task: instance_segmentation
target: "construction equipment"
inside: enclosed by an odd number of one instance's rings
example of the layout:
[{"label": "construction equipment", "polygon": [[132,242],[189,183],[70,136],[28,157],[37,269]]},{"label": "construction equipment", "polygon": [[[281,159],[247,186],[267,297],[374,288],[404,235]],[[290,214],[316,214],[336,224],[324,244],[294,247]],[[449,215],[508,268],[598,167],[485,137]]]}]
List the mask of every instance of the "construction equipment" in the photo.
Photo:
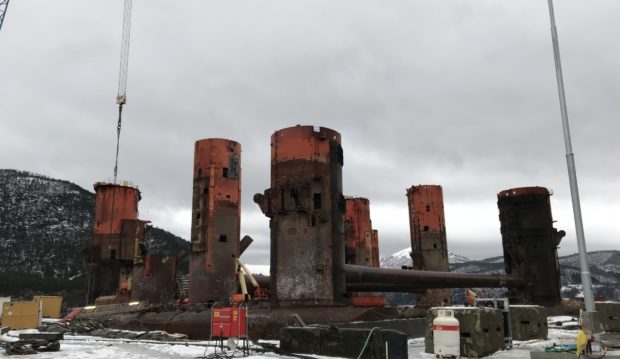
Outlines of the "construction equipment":
[{"label": "construction equipment", "polygon": [[118,93],[116,98],[116,102],[119,107],[118,115],[116,151],[114,173],[114,184],[117,184],[118,162],[119,148],[122,119],[122,110],[127,101],[126,90],[127,80],[128,62],[130,37],[132,6],[132,0],[125,0],[124,3],[123,26],[122,34],[120,64],[119,72]]},{"label": "construction equipment", "polygon": [[7,11],[8,5],[10,0],[0,0],[0,30],[1,30],[4,20]]},{"label": "construction equipment", "polygon": [[475,301],[479,299],[480,298],[491,298],[492,296],[491,294],[487,292],[484,288],[467,288],[465,289],[466,301],[466,306],[473,306]]},{"label": "construction equipment", "polygon": [[28,329],[33,329],[39,327],[41,324],[42,303],[38,301],[22,301],[18,302],[7,302],[3,303],[3,308],[1,322],[2,326],[9,327],[13,330]]},{"label": "construction equipment", "polygon": [[237,270],[236,270],[241,290],[241,295],[233,295],[233,303],[241,303],[249,301],[250,297],[248,293],[246,281],[245,277],[247,276],[254,287],[256,292],[257,290],[260,294],[260,285],[253,276],[251,272],[243,263],[240,259],[237,259]]},{"label": "construction equipment", "polygon": [[216,339],[216,355],[218,347],[228,358],[228,354],[224,352],[224,339],[228,339],[227,344],[229,350],[233,351],[232,357],[239,348],[246,357],[249,353],[248,330],[248,311],[247,302],[251,299],[247,289],[246,275],[254,287],[258,290],[260,286],[250,271],[238,257],[236,263],[236,272],[241,292],[240,294],[233,294],[231,300],[232,306],[221,306],[214,304],[211,308],[211,332],[210,337]]},{"label": "construction equipment", "polygon": [[43,318],[52,318],[56,319],[60,318],[60,314],[62,305],[62,296],[34,296],[32,300],[41,302],[41,314]]},{"label": "construction equipment", "polygon": [[559,98],[566,154],[567,167],[573,212],[578,248],[582,287],[584,298],[585,310],[579,314],[587,334],[592,335],[600,330],[595,318],[597,318],[593,291],[591,274],[587,257],[587,253],[579,193],[573,149],[568,118],[563,76],[558,36],[555,19],[555,14],[552,0],[548,0],[548,4],[551,27],[552,41],[555,64],[556,76]]},{"label": "construction equipment", "polygon": [[[215,358],[233,358],[236,352],[240,350],[243,357],[248,356],[250,351],[249,345],[248,326],[248,307],[242,303],[239,305],[233,305],[229,307],[223,306],[222,307],[214,305],[211,309],[211,331],[210,338],[215,339]],[[226,347],[233,353],[226,352]],[[224,339],[227,339],[225,348],[224,343]]]},{"label": "construction equipment", "polygon": [[465,292],[466,292],[466,306],[473,306],[474,302],[477,298],[478,297],[476,293],[471,290],[472,289],[467,288]]}]

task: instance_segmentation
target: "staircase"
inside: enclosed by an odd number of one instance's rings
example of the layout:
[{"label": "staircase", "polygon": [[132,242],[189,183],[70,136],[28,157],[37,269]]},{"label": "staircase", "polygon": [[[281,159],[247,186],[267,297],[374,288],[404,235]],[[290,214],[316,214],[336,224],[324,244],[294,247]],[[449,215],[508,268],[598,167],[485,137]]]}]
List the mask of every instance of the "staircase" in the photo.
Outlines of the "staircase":
[{"label": "staircase", "polygon": [[187,298],[189,294],[189,275],[185,275],[177,274],[176,278],[177,288],[177,298]]}]

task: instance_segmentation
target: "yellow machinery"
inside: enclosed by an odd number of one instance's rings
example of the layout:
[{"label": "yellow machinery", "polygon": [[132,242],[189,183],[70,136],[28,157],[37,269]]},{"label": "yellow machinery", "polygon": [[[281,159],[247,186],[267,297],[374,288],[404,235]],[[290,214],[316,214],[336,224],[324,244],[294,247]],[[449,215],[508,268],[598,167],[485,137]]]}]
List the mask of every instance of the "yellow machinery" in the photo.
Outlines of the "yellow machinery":
[{"label": "yellow machinery", "polygon": [[22,302],[7,302],[3,303],[2,320],[1,319],[2,326],[8,327],[14,330],[23,329],[33,329],[39,327],[41,323],[41,312],[42,302],[38,301],[24,301]]},{"label": "yellow machinery", "polygon": [[56,319],[60,318],[61,307],[62,303],[62,297],[58,296],[34,296],[32,301],[40,301],[42,304],[42,318],[51,318]]}]

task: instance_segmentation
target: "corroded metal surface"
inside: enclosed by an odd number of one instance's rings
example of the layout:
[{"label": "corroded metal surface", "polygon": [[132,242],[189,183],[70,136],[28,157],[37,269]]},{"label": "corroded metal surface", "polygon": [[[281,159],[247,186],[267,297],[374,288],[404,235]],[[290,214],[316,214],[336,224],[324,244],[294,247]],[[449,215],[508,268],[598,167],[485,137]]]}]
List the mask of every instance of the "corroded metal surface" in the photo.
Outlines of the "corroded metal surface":
[{"label": "corroded metal surface", "polygon": [[138,202],[140,199],[140,192],[137,188],[126,185],[99,182],[94,185],[96,196],[95,202],[96,204],[93,230],[95,234],[100,234],[121,233],[122,220],[136,220],[138,217]]},{"label": "corroded metal surface", "polygon": [[380,260],[379,245],[379,241],[378,230],[374,229],[373,230],[371,243],[372,251],[371,257],[372,259],[371,266],[374,267],[380,267]]},{"label": "corroded metal surface", "polygon": [[121,285],[127,285],[129,290],[131,290],[131,280],[134,261],[142,256],[140,243],[144,243],[146,221],[130,219],[123,219],[121,227],[122,229],[120,233],[95,233],[93,237],[93,243],[87,252],[87,259],[92,265],[89,289],[89,302],[92,303],[98,296],[115,294],[120,289]]},{"label": "corroded metal surface", "polygon": [[274,306],[307,305],[331,305],[344,303],[345,286],[343,269],[344,261],[344,218],[345,202],[342,193],[342,176],[343,154],[339,132],[324,128],[315,129],[311,126],[296,126],[277,131],[271,137],[271,187],[262,194],[255,195],[254,200],[270,219],[271,239],[271,298]]},{"label": "corroded metal surface", "polygon": [[[342,323],[352,323],[356,326],[369,327],[385,327],[379,322],[386,322],[397,323],[393,319],[422,318],[428,313],[426,309],[407,307],[368,308],[330,306],[271,308],[262,304],[258,306],[249,306],[249,330],[251,338],[270,339],[279,339],[279,330],[283,327],[296,324],[293,314],[297,314],[306,324],[333,324],[340,327]],[[141,303],[137,306],[119,305],[120,309],[112,309],[112,313],[106,308],[82,311],[78,316],[82,319],[96,319],[111,328],[135,330],[162,330],[172,333],[188,334],[189,339],[209,339],[211,314],[210,310],[196,311],[154,311],[127,313],[128,310],[145,309]],[[553,315],[577,315],[580,309],[572,304],[565,303],[561,306],[554,307]],[[412,332],[420,334],[420,328],[413,328]],[[425,329],[421,328],[422,336]]]},{"label": "corroded metal surface", "polygon": [[414,268],[419,270],[448,271],[447,241],[446,237],[445,220],[442,189],[439,185],[421,185],[419,186],[413,186],[407,190],[407,196],[408,200],[412,250],[411,255],[413,260]]},{"label": "corroded metal surface", "polygon": [[[330,324],[403,318],[408,317],[407,313],[395,308],[373,308],[322,306],[308,306],[304,307],[268,308],[250,307],[248,311],[250,337],[254,339],[279,339],[280,328],[296,324],[292,316],[296,313],[307,325],[318,324]],[[111,315],[79,315],[82,319],[92,318],[102,322],[107,326],[113,328],[135,330],[162,330],[172,333],[178,333],[187,334],[190,339],[210,339],[211,310],[199,311],[189,311],[151,312],[127,314],[122,313]]]},{"label": "corroded metal surface", "polygon": [[176,289],[176,257],[165,257],[161,256],[147,255],[142,264],[134,266],[133,270],[131,294],[132,300],[141,301],[147,301],[152,304],[162,304],[167,302],[173,300]]},{"label": "corroded metal surface", "polygon": [[227,302],[229,298],[236,290],[236,260],[239,256],[240,222],[241,146],[236,142],[224,139],[204,139],[196,142],[194,161],[191,241],[192,249],[190,260],[190,280],[189,299],[192,304],[205,303],[210,301]]},{"label": "corroded metal surface", "polygon": [[350,264],[379,267],[378,238],[377,231],[372,229],[372,224],[370,214],[370,204],[368,199],[361,197],[345,197],[346,202],[345,219],[345,263]]},{"label": "corroded metal surface", "polygon": [[352,305],[358,307],[382,307],[386,305],[386,298],[381,295],[363,295],[356,293],[352,298]]},{"label": "corroded metal surface", "polygon": [[[345,217],[345,264],[351,264],[375,267],[379,267],[378,234],[377,230],[373,230],[370,214],[370,203],[367,198],[359,197],[349,197],[345,197],[346,202]],[[353,306],[365,307],[384,306],[386,303],[385,297],[377,294],[352,293],[352,300]]]},{"label": "corroded metal surface", "polygon": [[559,264],[557,254],[557,247],[565,233],[554,228],[550,202],[550,192],[544,187],[522,187],[503,191],[498,194],[498,204],[506,273],[524,277],[527,281],[527,286],[520,291],[512,293],[527,303],[550,306],[561,303]]},{"label": "corroded metal surface", "polygon": [[126,286],[130,291],[133,264],[135,260],[141,257],[147,221],[138,220],[138,202],[140,198],[140,191],[136,188],[125,184],[121,185],[106,183],[95,183],[96,200],[95,213],[93,227],[93,240],[90,246],[85,251],[87,261],[91,264],[91,270],[89,284],[89,303],[94,303],[96,297],[114,294],[118,292],[121,286]]},{"label": "corroded metal surface", "polygon": [[523,278],[514,275],[470,274],[433,271],[403,270],[399,269],[364,267],[366,266],[345,265],[347,288],[350,291],[372,291],[403,292],[418,291],[419,289],[436,288],[490,287],[499,287],[520,288],[525,286],[526,284]]},{"label": "corroded metal surface", "polygon": [[96,299],[101,296],[112,295],[118,293],[121,287],[127,285],[130,291],[130,285],[133,267],[133,263],[130,261],[112,260],[103,260],[95,263],[91,263],[91,268],[89,282],[89,294],[88,303],[94,303]]},{"label": "corroded metal surface", "polygon": [[[448,272],[449,267],[442,187],[438,185],[420,185],[411,187],[407,191],[409,214],[413,268],[417,270],[441,271]],[[428,307],[450,304],[451,299],[451,290],[430,289],[417,296],[416,305]]]},{"label": "corroded metal surface", "polygon": [[248,247],[252,244],[253,240],[250,236],[246,235],[245,235],[240,242],[240,251],[239,255],[242,255]]}]

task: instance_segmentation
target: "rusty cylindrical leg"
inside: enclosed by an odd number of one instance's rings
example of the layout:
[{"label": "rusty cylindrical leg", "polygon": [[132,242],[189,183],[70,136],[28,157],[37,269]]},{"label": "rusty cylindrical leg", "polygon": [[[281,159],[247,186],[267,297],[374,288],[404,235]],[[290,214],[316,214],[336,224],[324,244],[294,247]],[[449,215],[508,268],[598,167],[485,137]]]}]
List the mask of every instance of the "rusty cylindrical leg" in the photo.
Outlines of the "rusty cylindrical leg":
[{"label": "rusty cylindrical leg", "polygon": [[565,233],[554,228],[551,211],[549,191],[543,187],[526,187],[506,190],[501,192],[497,195],[506,273],[524,277],[529,285],[521,290],[512,293],[527,303],[542,305],[556,305],[561,302],[560,285],[560,273],[557,252],[557,247]]},{"label": "rusty cylindrical leg", "polygon": [[[439,271],[448,272],[449,268],[447,242],[442,187],[438,185],[420,185],[411,187],[407,191],[411,237],[411,242],[413,267],[417,270]],[[417,296],[416,305],[426,307],[438,306],[451,303],[451,289],[430,289]]]},{"label": "rusty cylindrical leg", "polygon": [[254,199],[266,216],[270,217],[271,241],[271,287],[272,303],[276,306],[309,305],[331,305],[343,303],[345,290],[344,271],[344,216],[345,204],[342,192],[342,177],[343,155],[340,134],[330,129],[307,126],[296,126],[277,131],[272,135],[271,187],[262,194],[257,194]]},{"label": "rusty cylindrical leg", "polygon": [[213,302],[227,303],[237,287],[236,274],[236,261],[239,256],[240,224],[241,146],[237,142],[225,139],[205,139],[196,142],[194,159],[192,216],[189,299],[191,304]]},{"label": "rusty cylindrical leg", "polygon": [[131,278],[137,238],[144,235],[145,222],[138,220],[138,202],[140,198],[140,191],[136,188],[127,184],[116,184],[99,182],[94,185],[95,191],[95,213],[93,227],[93,242],[86,252],[88,261],[91,265],[88,303],[94,303],[96,298],[102,296],[108,296],[117,293],[122,285],[126,285]]}]

